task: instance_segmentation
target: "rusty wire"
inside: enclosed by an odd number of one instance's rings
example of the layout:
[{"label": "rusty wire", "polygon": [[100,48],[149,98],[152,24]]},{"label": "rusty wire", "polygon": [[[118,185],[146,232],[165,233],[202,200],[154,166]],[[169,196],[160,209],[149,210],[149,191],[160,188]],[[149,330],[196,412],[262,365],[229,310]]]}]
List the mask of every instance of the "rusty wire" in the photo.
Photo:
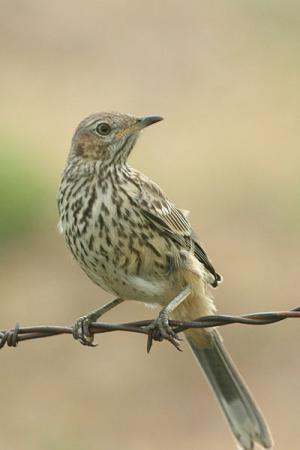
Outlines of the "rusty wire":
[{"label": "rusty wire", "polygon": [[[191,328],[207,328],[232,324],[255,325],[265,325],[272,324],[290,318],[300,318],[300,306],[288,311],[282,311],[255,313],[240,316],[224,315],[214,315],[201,317],[190,322],[171,320],[169,323],[175,333],[178,333]],[[5,346],[16,347],[18,343],[22,341],[36,339],[65,334],[73,335],[74,326],[43,326],[21,327],[17,324],[14,328],[0,331],[0,349]],[[151,324],[152,320],[144,320],[142,321],[117,324],[113,324],[105,322],[95,322],[90,325],[90,333],[95,334],[117,331],[122,331],[146,334],[149,334],[149,330],[144,328]]]}]

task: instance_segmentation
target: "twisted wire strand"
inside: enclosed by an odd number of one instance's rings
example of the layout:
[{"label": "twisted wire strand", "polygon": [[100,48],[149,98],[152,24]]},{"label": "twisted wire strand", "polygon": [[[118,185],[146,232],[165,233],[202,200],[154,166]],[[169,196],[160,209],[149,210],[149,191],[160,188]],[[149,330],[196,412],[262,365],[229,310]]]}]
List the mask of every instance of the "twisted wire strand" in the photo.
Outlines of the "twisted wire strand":
[{"label": "twisted wire strand", "polygon": [[[286,319],[295,318],[300,318],[300,306],[291,310],[287,311],[264,312],[248,314],[239,316],[229,315],[217,315],[201,317],[189,322],[183,321],[170,320],[169,324],[173,329],[176,334],[190,328],[203,328],[218,327],[232,324],[255,325],[269,325]],[[21,327],[17,323],[14,329],[0,330],[0,349],[6,346],[11,347],[15,347],[22,341],[43,338],[65,334],[69,334],[73,335],[73,326],[43,326]],[[148,334],[149,332],[145,327],[151,324],[152,320],[145,320],[135,322],[115,324],[103,322],[96,322],[91,324],[90,328],[90,332],[96,334],[117,331],[132,332],[137,333]]]}]

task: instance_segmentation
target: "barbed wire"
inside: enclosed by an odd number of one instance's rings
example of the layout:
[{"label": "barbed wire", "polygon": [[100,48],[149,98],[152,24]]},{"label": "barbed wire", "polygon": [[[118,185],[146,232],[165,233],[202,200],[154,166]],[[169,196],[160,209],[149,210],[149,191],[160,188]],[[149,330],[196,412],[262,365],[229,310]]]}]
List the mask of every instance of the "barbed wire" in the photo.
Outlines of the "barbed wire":
[{"label": "barbed wire", "polygon": [[[169,324],[175,334],[192,328],[205,328],[218,327],[232,324],[255,325],[269,325],[286,319],[295,318],[300,318],[300,306],[288,311],[281,311],[253,313],[239,316],[231,315],[213,315],[201,317],[192,321],[186,321],[170,320]],[[14,328],[0,331],[0,349],[5,346],[15,347],[22,341],[37,339],[66,334],[74,335],[74,326],[43,326],[21,327],[17,324]],[[138,333],[149,335],[149,329],[146,328],[154,321],[150,320],[144,320],[135,322],[114,324],[105,322],[93,322],[89,328],[91,334],[97,334],[118,331]]]}]

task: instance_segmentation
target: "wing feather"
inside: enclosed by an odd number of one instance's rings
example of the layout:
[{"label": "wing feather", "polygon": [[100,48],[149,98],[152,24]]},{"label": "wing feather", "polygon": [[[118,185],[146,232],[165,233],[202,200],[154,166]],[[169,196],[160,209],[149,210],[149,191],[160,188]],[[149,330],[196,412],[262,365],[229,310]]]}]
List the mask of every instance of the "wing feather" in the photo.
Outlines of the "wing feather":
[{"label": "wing feather", "polygon": [[173,240],[181,245],[185,249],[189,251],[192,249],[196,257],[214,277],[214,280],[211,286],[216,287],[221,280],[221,276],[216,272],[209,259],[205,251],[197,241],[195,235],[187,218],[187,213],[184,209],[183,211],[175,207],[164,195],[159,186],[154,183],[144,176],[142,180],[142,187],[139,198],[136,199],[144,215],[154,225],[168,234]]}]

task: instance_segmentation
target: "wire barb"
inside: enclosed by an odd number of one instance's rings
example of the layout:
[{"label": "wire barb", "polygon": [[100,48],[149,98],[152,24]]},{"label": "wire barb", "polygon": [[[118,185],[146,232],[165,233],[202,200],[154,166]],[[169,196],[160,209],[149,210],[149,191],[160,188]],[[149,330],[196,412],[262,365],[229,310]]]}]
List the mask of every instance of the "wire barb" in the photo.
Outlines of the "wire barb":
[{"label": "wire barb", "polygon": [[[169,324],[175,334],[191,328],[205,328],[218,327],[232,324],[255,325],[269,325],[286,319],[295,318],[300,318],[300,306],[288,311],[263,312],[238,316],[226,315],[214,315],[201,317],[190,322],[182,321],[170,320]],[[22,341],[42,338],[64,334],[69,334],[73,336],[74,330],[74,326],[43,326],[21,327],[17,323],[14,329],[0,330],[0,350],[6,345],[9,347],[15,347]],[[142,321],[118,324],[114,324],[103,322],[95,322],[91,324],[90,329],[91,333],[96,334],[118,331],[132,332],[145,334],[149,336],[149,326],[154,320],[144,320]]]},{"label": "wire barb", "polygon": [[18,323],[17,323],[14,329],[2,331],[0,333],[0,350],[4,345],[5,347],[5,344],[10,347],[16,347],[18,343],[18,334],[20,327]]}]

